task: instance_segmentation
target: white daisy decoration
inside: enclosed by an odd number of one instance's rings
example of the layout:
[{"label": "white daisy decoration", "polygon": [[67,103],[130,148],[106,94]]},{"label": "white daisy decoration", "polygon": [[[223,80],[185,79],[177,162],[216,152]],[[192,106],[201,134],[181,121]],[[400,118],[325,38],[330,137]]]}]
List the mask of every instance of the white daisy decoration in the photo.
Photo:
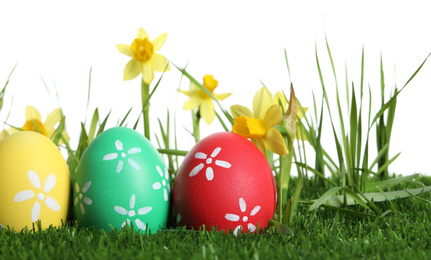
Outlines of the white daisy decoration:
[{"label": "white daisy decoration", "polygon": [[152,186],[154,190],[158,190],[162,188],[163,186],[164,192],[164,200],[167,201],[169,197],[168,192],[170,193],[171,191],[171,187],[170,185],[168,169],[165,166],[165,172],[163,173],[162,169],[157,164],[156,168],[160,176],[163,178],[161,182],[157,182],[152,185]]},{"label": "white daisy decoration", "polygon": [[107,154],[103,157],[103,161],[112,160],[118,159],[118,163],[116,169],[116,173],[120,173],[123,168],[124,162],[125,161],[127,161],[131,167],[138,171],[140,170],[140,168],[137,162],[131,158],[127,158],[128,156],[133,154],[140,153],[141,149],[137,147],[134,147],[127,150],[127,152],[124,151],[123,143],[119,140],[115,140],[115,146],[117,150],[117,152]]},{"label": "white daisy decoration", "polygon": [[122,228],[124,228],[126,224],[130,225],[131,224],[131,220],[129,219],[135,219],[135,223],[138,228],[144,231],[146,230],[146,224],[137,217],[136,218],[136,214],[140,215],[144,215],[148,213],[153,209],[149,206],[140,208],[136,211],[134,210],[135,206],[135,195],[133,194],[130,199],[129,206],[130,210],[127,210],[126,208],[118,206],[114,206],[114,210],[119,214],[121,215],[128,216],[128,217],[123,223],[121,227]]},{"label": "white daisy decoration", "polygon": [[196,175],[207,165],[206,171],[206,177],[208,181],[211,181],[214,177],[214,168],[213,170],[214,165],[217,166],[224,168],[230,168],[231,164],[228,162],[221,160],[215,160],[215,157],[220,153],[221,149],[220,147],[216,147],[210,156],[209,158],[207,154],[201,152],[197,152],[194,157],[198,159],[206,160],[193,168],[189,174],[190,178]]},{"label": "white daisy decoration", "polygon": [[4,227],[1,223],[0,225],[0,230],[3,230],[4,228]]},{"label": "white daisy decoration", "polygon": [[[225,215],[225,218],[230,221],[235,222],[240,222],[247,223],[249,219],[249,217],[247,214],[243,214],[246,212],[246,203],[244,199],[240,197],[239,202],[239,204],[241,212],[241,214],[239,215],[229,213]],[[250,216],[254,216],[260,211],[261,207],[258,205],[251,210],[250,215]],[[249,223],[248,222],[247,227],[250,232],[254,232],[256,231],[256,227],[253,223]],[[242,228],[242,224],[239,224],[234,230],[233,232],[236,237],[239,231],[240,232]]]},{"label": "white daisy decoration", "polygon": [[81,200],[80,206],[79,204],[81,214],[83,215],[85,214],[85,210],[83,202],[87,205],[91,205],[92,204],[92,200],[86,196],[84,198],[84,194],[87,192],[91,185],[91,181],[89,181],[85,183],[82,189],[82,192],[80,192],[80,189],[78,183],[75,183],[75,190],[78,195],[75,199],[74,202],[75,207]]},{"label": "white daisy decoration", "polygon": [[31,217],[32,221],[36,221],[39,219],[41,207],[41,203],[44,202],[49,208],[55,212],[60,211],[60,206],[58,202],[53,198],[46,195],[55,187],[56,181],[56,177],[54,174],[50,174],[47,178],[43,187],[37,174],[35,171],[29,170],[28,173],[28,177],[31,183],[35,189],[31,189],[22,191],[16,194],[14,198],[14,202],[20,202],[28,200],[34,198],[36,199],[35,203],[32,208]]}]

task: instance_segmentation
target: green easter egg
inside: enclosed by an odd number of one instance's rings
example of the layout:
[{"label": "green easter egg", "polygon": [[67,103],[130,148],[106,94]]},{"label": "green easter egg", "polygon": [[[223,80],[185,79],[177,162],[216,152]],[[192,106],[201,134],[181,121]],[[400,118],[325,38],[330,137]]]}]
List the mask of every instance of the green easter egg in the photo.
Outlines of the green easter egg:
[{"label": "green easter egg", "polygon": [[141,134],[134,130],[123,127],[116,127],[105,131],[93,140],[81,157],[73,182],[73,200],[75,216],[81,226],[87,227],[94,226],[110,231],[114,228],[120,229],[128,225],[133,226],[135,230],[153,232],[164,227],[168,219],[171,187],[169,174],[161,156],[151,143]]}]

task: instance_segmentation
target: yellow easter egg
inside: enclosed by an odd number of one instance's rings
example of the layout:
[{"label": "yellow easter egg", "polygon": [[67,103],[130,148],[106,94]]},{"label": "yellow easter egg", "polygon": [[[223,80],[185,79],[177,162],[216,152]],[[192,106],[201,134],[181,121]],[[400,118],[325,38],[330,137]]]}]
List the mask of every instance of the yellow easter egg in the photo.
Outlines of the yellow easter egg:
[{"label": "yellow easter egg", "polygon": [[31,229],[33,225],[37,226],[37,220],[41,221],[42,229],[47,229],[50,225],[57,226],[61,226],[62,222],[66,222],[69,207],[70,189],[70,175],[68,166],[60,151],[50,139],[36,132],[22,131],[6,137],[0,142],[0,225],[12,228],[18,231],[26,227]]}]

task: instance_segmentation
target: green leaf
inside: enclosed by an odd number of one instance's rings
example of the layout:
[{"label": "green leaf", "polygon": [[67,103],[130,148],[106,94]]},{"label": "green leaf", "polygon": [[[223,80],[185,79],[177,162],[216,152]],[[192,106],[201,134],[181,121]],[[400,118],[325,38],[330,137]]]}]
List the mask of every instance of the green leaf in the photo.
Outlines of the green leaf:
[{"label": "green leaf", "polygon": [[355,92],[354,88],[354,84],[352,82],[352,98],[351,105],[350,126],[350,160],[351,162],[349,171],[352,171],[352,175],[355,175],[354,170],[352,170],[353,166],[354,168],[356,164],[356,157],[355,159],[356,152],[357,146],[356,148],[357,142],[356,144],[358,132],[357,125],[358,116],[357,113],[357,105]]},{"label": "green leaf", "polygon": [[4,101],[4,97],[6,90],[8,83],[9,85],[10,78],[12,75],[17,65],[17,63],[13,68],[9,75],[3,88],[0,93],[0,110],[2,109]]},{"label": "green leaf", "polygon": [[405,182],[407,182],[419,177],[419,174],[412,174],[414,175],[404,176],[405,177],[392,178],[381,181],[369,183],[366,184],[366,190],[369,191],[376,191],[379,189],[375,187],[384,188],[391,186]]},{"label": "green leaf", "polygon": [[276,226],[280,234],[285,235],[293,236],[294,234],[292,230],[287,226],[283,224],[272,219],[270,220],[269,221],[268,226]]},{"label": "green leaf", "polygon": [[381,166],[378,170],[377,174],[379,174],[385,170],[394,160],[396,160],[401,153],[401,152],[397,154],[393,157],[393,158],[385,162],[385,164]]},{"label": "green leaf", "polygon": [[399,212],[397,210],[391,201],[386,195],[385,193],[380,187],[376,186],[377,190],[383,195],[390,204],[390,206],[393,212],[396,214]]},{"label": "green leaf", "polygon": [[354,217],[367,218],[373,219],[373,220],[378,218],[378,217],[374,215],[361,212],[352,210],[345,208],[340,207],[336,207],[329,205],[325,205],[324,203],[323,207],[333,210],[339,211],[348,215],[350,215]]},{"label": "green leaf", "polygon": [[[394,101],[390,107],[389,105],[387,117],[386,134],[387,141],[389,144],[391,135],[394,119],[395,117],[396,106],[397,102],[397,98],[395,98]],[[395,88],[395,93],[398,92],[397,88]]]},{"label": "green leaf", "polygon": [[85,118],[84,122],[86,123],[87,115],[90,101],[91,85],[92,71],[92,67],[90,67],[89,78],[88,86],[87,99],[87,103],[85,115],[86,115]]},{"label": "green leaf", "polygon": [[389,148],[389,144],[385,144],[379,151],[378,154],[372,164],[370,165],[369,170],[370,172],[371,170],[382,157],[383,156],[384,156]]},{"label": "green leaf", "polygon": [[406,190],[407,193],[412,197],[425,202],[431,205],[431,201],[420,197],[414,194],[413,194]]},{"label": "green leaf", "polygon": [[119,125],[119,126],[123,126],[123,125],[125,121],[129,115],[131,111],[133,108],[132,106],[128,111],[126,115],[124,117]]},{"label": "green leaf", "polygon": [[291,78],[290,68],[289,66],[287,53],[285,48],[284,50],[284,54],[287,68],[290,81],[292,81]]},{"label": "green leaf", "polygon": [[[380,202],[385,201],[388,199],[390,200],[399,199],[403,198],[410,197],[410,193],[416,195],[417,195],[423,192],[427,192],[431,191],[431,186],[426,186],[426,187],[411,189],[402,190],[389,192],[385,192],[386,197],[385,195],[384,197],[380,192],[364,193],[364,194],[368,200],[376,202]],[[331,206],[338,207],[339,207],[343,206],[343,196],[335,196],[326,200],[326,204]],[[347,205],[353,205],[356,203],[355,202],[351,197],[347,198]],[[337,187],[335,188],[339,188],[341,187]],[[314,203],[316,202],[315,200]]]},{"label": "green leaf", "polygon": [[309,171],[310,171],[319,176],[320,178],[334,186],[337,186],[337,184],[331,180],[326,178],[324,174],[312,168],[311,167],[299,162],[295,162],[296,165],[306,169]]},{"label": "green leaf", "polygon": [[343,189],[343,187],[336,187],[332,188],[327,191],[318,199],[310,206],[309,211],[310,211],[314,210],[318,208],[323,204],[327,202],[333,195]]},{"label": "green leaf", "polygon": [[215,114],[222,126],[226,132],[230,132],[231,130],[228,129],[226,125],[217,111],[215,111]]},{"label": "green leaf", "polygon": [[59,125],[53,134],[53,137],[52,135],[51,139],[56,146],[58,146],[63,132],[65,128],[65,116],[62,116],[62,118]]},{"label": "green leaf", "polygon": [[80,159],[82,155],[88,146],[89,144],[88,138],[85,127],[83,123],[81,123],[81,132],[78,147],[77,154],[78,152],[78,159]]},{"label": "green leaf", "polygon": [[396,98],[401,91],[409,84],[421,69],[431,54],[431,52],[425,59],[422,63],[414,73],[399,91],[395,92],[391,99],[385,103],[377,113],[372,121],[371,126],[370,124],[370,128],[377,120],[389,107],[394,101],[395,103]]},{"label": "green leaf", "polygon": [[134,130],[136,130],[142,114],[142,110],[136,121],[133,127]]},{"label": "green leaf", "polygon": [[299,173],[298,178],[298,180],[293,197],[291,199],[290,207],[286,207],[286,210],[284,214],[287,217],[283,218],[283,224],[290,226],[292,225],[293,218],[295,214],[297,207],[300,195],[302,190],[303,184],[303,179],[304,179],[301,173]]},{"label": "green leaf", "polygon": [[90,143],[91,143],[95,136],[94,136],[96,132],[96,129],[98,125],[99,121],[99,117],[98,108],[96,108],[93,114],[92,120],[90,126],[88,137],[89,144]]},{"label": "green leaf", "polygon": [[103,132],[108,119],[110,115],[111,112],[111,110],[105,118],[101,125],[100,124],[99,129],[96,136],[97,136]]}]

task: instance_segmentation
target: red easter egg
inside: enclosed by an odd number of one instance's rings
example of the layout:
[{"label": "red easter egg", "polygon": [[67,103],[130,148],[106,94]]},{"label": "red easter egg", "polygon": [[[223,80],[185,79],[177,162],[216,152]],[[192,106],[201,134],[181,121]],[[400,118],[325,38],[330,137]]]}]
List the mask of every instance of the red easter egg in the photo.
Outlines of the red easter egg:
[{"label": "red easter egg", "polygon": [[276,207],[276,185],[271,169],[265,157],[251,141],[237,134],[229,132],[223,132],[210,135],[196,144],[187,155],[179,168],[175,182],[173,193],[173,203],[179,225],[197,229],[204,225],[208,230],[215,226],[220,230],[227,232],[232,229],[236,235],[239,230],[255,232],[257,227],[262,228],[267,226],[269,220],[273,218]]}]

